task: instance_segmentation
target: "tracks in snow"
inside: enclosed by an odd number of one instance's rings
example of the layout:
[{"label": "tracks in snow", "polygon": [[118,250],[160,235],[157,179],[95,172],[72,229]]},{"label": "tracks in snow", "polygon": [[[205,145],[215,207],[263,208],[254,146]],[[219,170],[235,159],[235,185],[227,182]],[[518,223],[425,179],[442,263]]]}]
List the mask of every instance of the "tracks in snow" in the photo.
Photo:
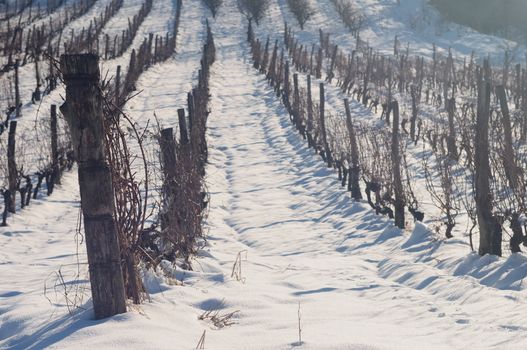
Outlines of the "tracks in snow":
[{"label": "tracks in snow", "polygon": [[[373,214],[366,206],[353,203],[344,191],[337,191],[338,183],[318,158],[310,152],[291,126],[286,113],[263,78],[252,69],[244,39],[243,21],[237,22],[224,13],[213,26],[218,50],[218,61],[214,65],[211,83],[212,111],[209,121],[210,148],[209,187],[212,195],[210,216],[211,252],[226,276],[237,253],[245,250],[249,253],[244,272],[247,282],[242,286],[229,284],[214,286],[216,294],[228,296],[227,303],[233,308],[241,308],[244,338],[229,342],[235,331],[226,329],[214,337],[214,342],[227,346],[248,346],[258,344],[260,348],[286,348],[295,346],[295,311],[300,300],[310,339],[307,345],[314,348],[341,348],[353,343],[400,348],[418,348],[424,343],[429,348],[457,348],[472,345],[477,334],[489,334],[493,343],[480,343],[483,348],[503,343],[516,345],[508,330],[515,328],[522,323],[516,311],[518,300],[525,299],[519,293],[488,288],[469,278],[454,277],[425,259],[434,245],[421,241],[414,241],[393,227],[392,223]],[[500,324],[485,316],[490,309],[498,313],[498,308],[508,315],[508,324]],[[256,333],[271,334],[273,339]],[[499,305],[493,304],[490,300],[500,300]]]},{"label": "tracks in snow", "polygon": [[[263,78],[253,70],[245,41],[245,24],[235,8],[235,0],[228,0],[213,25],[218,57],[211,74],[212,113],[209,118],[210,163],[207,180],[212,197],[209,221],[209,245],[195,264],[196,271],[176,271],[186,286],[172,286],[150,274],[145,277],[153,300],[128,313],[103,322],[90,321],[88,313],[49,321],[49,306],[40,293],[43,274],[73,258],[59,255],[72,250],[76,208],[70,201],[76,200],[76,177],[68,173],[64,187],[45,202],[35,221],[15,220],[24,223],[0,253],[0,275],[17,281],[9,291],[3,284],[0,297],[0,320],[14,337],[6,342],[2,332],[0,345],[17,348],[84,348],[109,347],[126,349],[163,348],[194,348],[206,325],[196,318],[206,310],[221,305],[221,311],[241,310],[233,327],[207,331],[207,348],[235,349],[246,348],[286,349],[297,347],[298,303],[301,307],[304,349],[368,349],[381,348],[420,349],[426,344],[427,349],[504,346],[521,348],[525,299],[521,292],[501,291],[482,286],[468,277],[454,277],[437,268],[426,258],[431,246],[418,240],[413,241],[362,205],[353,203],[318,157],[312,154],[291,126],[286,113]],[[204,11],[200,1],[185,1],[176,58],[151,68],[139,79],[138,88],[146,90],[126,107],[135,121],[144,122],[156,111],[165,127],[176,126],[176,109],[184,106],[186,92],[195,76],[204,24]],[[229,277],[236,254],[247,250],[247,259],[242,262],[243,283]],[[27,255],[21,280],[9,264]],[[169,10],[170,1],[159,3],[158,11]],[[153,28],[156,24],[153,17],[143,28]],[[43,259],[51,261],[47,267],[39,266]],[[11,245],[20,246],[11,252]]]}]

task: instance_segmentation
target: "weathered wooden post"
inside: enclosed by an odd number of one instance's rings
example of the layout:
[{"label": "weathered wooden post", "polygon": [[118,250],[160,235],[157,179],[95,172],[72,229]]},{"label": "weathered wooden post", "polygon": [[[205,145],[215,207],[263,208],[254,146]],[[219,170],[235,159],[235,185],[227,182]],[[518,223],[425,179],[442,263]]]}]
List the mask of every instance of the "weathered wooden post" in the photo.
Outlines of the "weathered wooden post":
[{"label": "weathered wooden post", "polygon": [[314,141],[313,138],[313,107],[311,83],[311,75],[308,75],[307,78],[307,133],[308,147],[315,147]]},{"label": "weathered wooden post", "polygon": [[331,83],[334,76],[334,69],[336,61],[336,59],[338,51],[338,47],[339,46],[335,45],[331,58],[330,68],[326,79],[329,83]]},{"label": "weathered wooden post", "polygon": [[33,186],[31,178],[29,175],[25,175],[24,178],[26,182],[25,189],[25,196],[24,200],[25,202],[25,206],[28,206],[30,203],[31,195]]},{"label": "weathered wooden post", "polygon": [[268,35],[266,42],[262,60],[260,67],[260,71],[263,73],[265,73],[266,72],[269,61],[269,47],[270,39]]},{"label": "weathered wooden post", "polygon": [[276,95],[279,98],[282,92],[283,75],[284,65],[284,51],[285,50],[281,49],[279,65],[278,66],[277,73],[275,77],[276,79],[276,83],[275,87]]},{"label": "weathered wooden post", "polygon": [[323,50],[321,46],[318,51],[316,63],[315,76],[316,79],[320,79],[321,77],[322,66],[323,54]]},{"label": "weathered wooden post", "polygon": [[366,58],[367,58],[366,66],[366,70],[364,75],[362,93],[362,104],[367,107],[368,96],[367,92],[368,92],[369,81],[372,67],[372,57],[373,55],[370,48],[370,50]]},{"label": "weathered wooden post", "polygon": [[115,205],[111,171],[106,157],[103,105],[99,82],[100,78],[98,63],[98,56],[91,54],[79,54],[75,55],[61,55],[61,69],[66,86],[66,101],[61,107],[61,111],[66,118],[69,125],[73,147],[78,164],[78,170],[82,212],[84,219],[85,233],[95,318],[99,319],[126,312],[126,302],[123,278],[120,261],[120,248],[114,214]]},{"label": "weathered wooden post", "polygon": [[393,117],[393,125],[391,151],[393,178],[394,183],[393,183],[395,199],[394,208],[395,206],[395,225],[401,229],[404,229],[405,225],[404,202],[404,194],[402,181],[401,177],[400,162],[399,137],[399,106],[397,101],[393,101],[392,105]]},{"label": "weathered wooden post", "polygon": [[504,152],[503,156],[504,162],[504,169],[510,185],[513,190],[517,189],[518,181],[518,170],[515,158],[513,146],[512,135],[512,129],[509,109],[508,107],[506,93],[504,86],[496,86],[496,93],[500,102],[501,109],[502,113],[502,119],[504,138]]},{"label": "weathered wooden post", "polygon": [[266,77],[270,82],[273,87],[275,84],[276,70],[277,66],[278,46],[278,40],[276,40],[275,43],[273,50],[269,67]]},{"label": "weathered wooden post", "polygon": [[115,99],[114,104],[115,102],[116,106],[120,108],[121,106],[121,65],[118,65],[116,69],[115,86]]},{"label": "weathered wooden post", "polygon": [[314,74],[314,59],[315,45],[313,42],[312,47],[309,60],[309,73],[310,75]]},{"label": "weathered wooden post", "polygon": [[174,213],[175,207],[176,185],[177,187],[176,178],[177,174],[176,159],[176,144],[173,132],[173,128],[162,129],[159,141],[161,150],[161,157],[163,172],[163,196],[164,194],[163,208],[161,218],[161,229],[170,237],[175,237],[177,234],[177,217]]},{"label": "weathered wooden post", "polygon": [[55,89],[56,87],[56,80],[54,64],[53,60],[54,54],[52,47],[50,45],[49,52],[49,91],[51,91]]},{"label": "weathered wooden post", "polygon": [[521,65],[519,62],[515,67],[515,79],[514,94],[513,92],[514,98],[515,109],[520,109],[520,99],[522,92],[521,93],[522,81],[522,70]]},{"label": "weathered wooden post", "polygon": [[458,153],[456,145],[456,133],[454,120],[455,108],[455,100],[456,99],[452,98],[447,100],[448,123],[449,133],[447,139],[447,144],[448,154],[451,159],[458,160]]},{"label": "weathered wooden post", "polygon": [[397,88],[400,94],[404,92],[405,84],[405,69],[406,71],[405,62],[405,55],[401,54],[399,57],[398,71],[397,78]]},{"label": "weathered wooden post", "polygon": [[392,102],[392,94],[393,96],[392,89],[393,80],[392,77],[391,62],[389,59],[388,64],[388,91],[387,95],[385,112],[386,122],[389,127],[390,123],[390,118]]},{"label": "weathered wooden post", "polygon": [[[489,137],[488,133],[490,112],[491,87],[487,79],[483,80],[480,72],[478,78],[477,125],[476,123],[475,156],[475,186],[476,208],[480,237],[479,255],[492,254],[501,256],[501,228],[493,214],[492,209],[492,196],[489,181],[491,174],[489,156]],[[489,65],[486,60],[485,65]]]},{"label": "weathered wooden post", "polygon": [[109,55],[109,36],[106,32],[105,37],[105,54],[104,56],[106,61],[108,59]]},{"label": "weathered wooden post", "polygon": [[259,38],[257,38],[255,43],[252,45],[253,59],[253,66],[255,69],[259,69],[260,65],[261,57],[261,44]]},{"label": "weathered wooden post", "polygon": [[51,144],[52,166],[52,181],[51,192],[48,188],[48,195],[52,193],[54,185],[60,184],[61,178],[60,167],[59,162],[58,139],[57,114],[56,105],[52,104],[51,107],[51,116],[50,120],[51,138]]},{"label": "weathered wooden post", "polygon": [[432,76],[432,80],[434,87],[436,84],[436,76],[437,58],[437,51],[435,43],[433,43],[433,53],[432,58],[433,56]]},{"label": "weathered wooden post", "polygon": [[177,172],[176,161],[176,144],[175,139],[173,133],[173,128],[168,128],[161,130],[161,136],[160,140],[161,154],[163,165],[163,172],[165,180],[165,185],[167,182],[167,178],[169,182],[170,181],[175,180]]},{"label": "weathered wooden post", "polygon": [[412,108],[412,115],[410,121],[411,122],[410,127],[410,134],[411,140],[416,140],[415,131],[416,133],[416,123],[418,116],[418,104],[417,97],[418,99],[417,92],[417,87],[413,86],[412,86],[411,90]]},{"label": "weathered wooden post", "polygon": [[17,121],[11,121],[9,126],[8,143],[7,157],[8,163],[8,188],[11,198],[9,202],[9,212],[14,213],[16,212],[16,200],[17,182],[18,174],[15,156],[16,148],[16,135]]},{"label": "weathered wooden post", "polygon": [[284,76],[284,87],[282,97],[284,103],[287,110],[290,111],[291,106],[290,101],[290,94],[291,90],[290,85],[290,71],[289,62],[290,61],[286,60]]},{"label": "weathered wooden post", "polygon": [[19,69],[20,61],[18,58],[15,62],[15,105],[16,117],[17,119],[21,117],[22,116],[21,111],[21,105],[20,90],[19,73]]},{"label": "weathered wooden post", "polygon": [[346,118],[346,123],[350,139],[350,153],[351,163],[349,166],[349,178],[348,182],[352,197],[357,201],[362,199],[359,182],[360,178],[359,153],[355,130],[352,122],[350,109],[347,97],[344,101],[345,106]]},{"label": "weathered wooden post", "polygon": [[[518,184],[518,168],[514,151],[512,137],[512,129],[510,115],[505,88],[504,86],[496,86],[496,94],[500,102],[502,114],[502,120],[504,139],[504,148],[502,157],[504,170],[510,186],[513,191],[517,193],[518,189],[522,190]],[[511,252],[516,253],[521,252],[520,245],[524,242],[525,238],[519,212],[513,211],[510,218],[510,227],[513,233],[513,235],[510,240],[510,246]]]},{"label": "weathered wooden post", "polygon": [[301,123],[299,116],[300,116],[300,100],[299,89],[298,74],[294,72],[293,77],[293,107],[291,117],[292,115],[292,122],[299,131],[301,128],[300,122]]},{"label": "weathered wooden post", "polygon": [[185,110],[183,109],[177,109],[179,125],[180,133],[180,142],[183,146],[189,143],[189,137],[185,115]]},{"label": "weathered wooden post", "polygon": [[324,152],[324,156],[328,167],[331,168],[333,164],[332,156],[327,139],[326,125],[325,120],[325,100],[324,83],[320,83],[319,87],[320,97],[320,117],[321,129],[324,147],[325,148]]},{"label": "weathered wooden post", "polygon": [[195,118],[195,110],[194,97],[192,92],[188,92],[187,95],[188,116],[189,118],[189,132],[192,136],[193,132],[193,126],[195,122],[194,120]]},{"label": "weathered wooden post", "polygon": [[154,64],[154,59],[152,59],[152,49],[153,45],[154,35],[153,33],[149,33],[148,43],[147,56],[148,63],[147,66]]},{"label": "weathered wooden post", "polygon": [[11,192],[8,190],[4,190],[0,193],[3,195],[4,203],[4,207],[2,215],[2,222],[1,226],[3,227],[7,226],[7,219],[10,205],[11,199]]},{"label": "weathered wooden post", "polygon": [[33,97],[34,101],[39,101],[41,100],[40,81],[40,72],[39,63],[40,55],[38,51],[36,54],[35,52],[35,71],[36,87],[33,93]]}]

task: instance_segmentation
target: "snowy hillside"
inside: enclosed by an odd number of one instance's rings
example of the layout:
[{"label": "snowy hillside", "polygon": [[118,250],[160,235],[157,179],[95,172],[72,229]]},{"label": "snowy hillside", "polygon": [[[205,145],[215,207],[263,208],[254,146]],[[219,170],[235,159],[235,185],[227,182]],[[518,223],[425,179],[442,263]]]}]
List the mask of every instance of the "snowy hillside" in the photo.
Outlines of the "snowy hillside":
[{"label": "snowy hillside", "polygon": [[[50,197],[41,192],[28,206],[8,215],[8,227],[0,227],[0,349],[396,349],[526,349],[527,286],[527,256],[509,249],[508,223],[503,225],[503,256],[477,254],[479,234],[472,235],[470,217],[458,198],[459,212],[452,239],[443,235],[445,216],[431,200],[422,160],[434,152],[424,133],[420,142],[402,138],[408,180],[425,215],[423,222],[416,222],[407,210],[404,229],[399,229],[387,215],[378,215],[366,201],[353,199],[335,168],[330,168],[294,127],[287,107],[262,70],[254,69],[254,49],[248,41],[248,22],[234,0],[224,0],[215,19],[203,0],[183,0],[179,21],[176,0],[156,0],[123,54],[100,62],[101,73],[113,83],[117,65],[128,71],[130,59],[151,36],[168,37],[177,31],[176,46],[167,59],[147,65],[134,85],[133,97],[123,103],[122,110],[144,134],[144,146],[149,157],[158,157],[157,129],[172,127],[179,133],[178,109],[187,108],[188,94],[202,76],[201,58],[209,24],[217,54],[210,70],[207,133],[208,158],[204,182],[208,202],[203,221],[204,238],[199,240],[190,268],[179,259],[158,261],[154,269],[146,259],[138,266],[147,296],[141,305],[127,301],[128,312],[95,321],[76,166],[66,172]],[[409,44],[410,62],[419,54],[431,62],[433,43],[445,58],[451,47],[458,70],[475,50],[477,63],[490,55],[496,79],[501,76],[505,50],[519,63],[525,55],[526,47],[441,20],[437,12],[419,0],[355,0],[353,5],[366,18],[359,37],[380,55],[392,55],[396,35],[404,52]],[[329,0],[307,0],[314,12],[302,31],[286,0],[272,0],[260,24],[252,23],[254,34],[263,45],[269,36],[270,54],[276,41],[304,93],[308,74],[297,68],[284,43],[284,21],[305,49],[320,44],[319,28],[330,34],[330,39],[342,52],[342,61],[356,49],[356,41]],[[41,102],[31,103],[35,83],[33,62],[20,66],[21,116],[17,119],[22,155],[17,158],[33,181],[47,155],[48,139],[42,139],[39,122],[49,122],[49,105],[63,103],[67,93],[61,80],[57,89],[44,93]],[[331,57],[325,57],[320,79],[313,77],[313,95],[319,106],[320,83],[325,83],[325,108],[330,126],[347,136],[343,99],[349,98],[352,117],[357,126],[372,131],[379,141],[385,126],[380,110],[363,105],[358,98],[341,90],[342,76],[329,80]],[[124,0],[121,7],[98,34],[97,45],[104,43],[106,35],[120,37],[145,1]],[[441,103],[423,102],[419,110],[424,130],[444,130],[447,112]],[[78,33],[103,11],[109,0],[97,0],[86,13],[67,24],[63,33]],[[454,179],[472,193],[467,166],[460,155]],[[394,93],[401,107],[401,119],[410,118],[411,98],[402,90]],[[157,163],[150,178],[136,181],[151,184],[152,192],[160,190],[161,167]],[[474,103],[475,93],[459,84],[457,105]],[[7,92],[14,80],[13,69],[1,74],[0,84]],[[525,165],[525,146],[517,142],[519,168]],[[6,95],[0,101],[2,111],[12,105],[14,98]],[[155,196],[148,208],[154,212],[165,203]],[[335,150],[348,151],[336,134],[332,146]],[[3,188],[7,188],[7,165],[2,165]],[[2,151],[7,149],[7,128],[0,142]],[[512,74],[507,93],[511,95],[516,86]],[[70,0],[56,10],[60,13],[77,0]],[[511,97],[511,115],[520,117]],[[367,164],[385,161],[377,154]],[[521,127],[513,122],[515,141]],[[491,105],[498,117],[499,104],[493,100]],[[61,134],[68,132],[61,116]],[[384,97],[383,88],[371,88]],[[455,195],[461,198],[461,187],[456,187]],[[439,187],[439,174],[431,180]],[[502,182],[492,188],[500,193]],[[56,35],[50,41],[67,40]]]}]

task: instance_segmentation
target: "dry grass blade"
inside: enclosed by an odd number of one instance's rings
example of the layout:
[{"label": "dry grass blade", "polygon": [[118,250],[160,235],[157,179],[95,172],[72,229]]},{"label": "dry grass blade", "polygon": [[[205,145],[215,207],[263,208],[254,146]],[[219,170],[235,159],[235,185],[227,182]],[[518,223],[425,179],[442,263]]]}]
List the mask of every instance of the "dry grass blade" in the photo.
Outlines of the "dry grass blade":
[{"label": "dry grass blade", "polygon": [[198,318],[199,320],[206,321],[210,322],[216,329],[220,329],[225,327],[230,326],[236,323],[233,319],[241,310],[237,310],[230,312],[226,312],[222,313],[221,311],[224,306],[224,299],[221,302],[207,310],[204,311]]},{"label": "dry grass blade", "polygon": [[245,260],[247,260],[247,250],[243,250],[243,251],[238,252],[235,262],[233,266],[231,274],[231,278],[235,278],[238,281],[240,281],[245,284],[246,278],[242,276],[242,254],[245,253]]},{"label": "dry grass blade", "polygon": [[201,337],[200,338],[197,345],[195,349],[198,350],[206,349],[205,348],[205,342],[206,330],[204,330]]}]

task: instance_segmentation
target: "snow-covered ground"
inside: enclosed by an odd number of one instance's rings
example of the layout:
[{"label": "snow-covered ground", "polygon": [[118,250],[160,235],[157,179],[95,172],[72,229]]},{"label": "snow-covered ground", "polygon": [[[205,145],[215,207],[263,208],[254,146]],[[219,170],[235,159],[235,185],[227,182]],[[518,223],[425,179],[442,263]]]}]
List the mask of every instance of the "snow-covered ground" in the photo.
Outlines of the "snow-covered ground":
[{"label": "snow-covered ground", "polygon": [[[94,322],[87,283],[85,248],[77,232],[79,211],[76,173],[68,173],[52,197],[40,200],[11,219],[9,227],[0,229],[0,349],[194,349],[205,331],[204,349],[526,349],[527,342],[524,338],[527,294],[523,281],[527,274],[527,257],[519,253],[503,259],[473,255],[463,239],[441,241],[422,224],[406,232],[395,228],[392,222],[376,215],[363,203],[354,203],[340,187],[335,175],[309,150],[290,124],[288,115],[262,77],[252,67],[246,42],[246,22],[236,9],[235,0],[226,0],[216,20],[210,19],[217,49],[217,60],[211,71],[211,111],[208,134],[210,155],[206,181],[211,197],[209,216],[207,220],[208,244],[193,262],[194,271],[183,271],[164,264],[162,271],[144,273],[151,300],[139,306],[130,305],[129,313]],[[176,109],[184,106],[187,91],[196,79],[207,11],[198,0],[185,0],[177,52],[173,59],[150,68],[137,82],[142,93],[126,106],[129,115],[143,125],[156,114],[164,126],[177,126]],[[173,7],[172,0],[157,1],[140,34],[168,25]],[[286,12],[283,0],[275,1],[259,32],[281,31]],[[232,313],[231,324],[221,328],[198,318],[210,309],[220,317]],[[328,89],[328,108],[340,108],[340,95]],[[319,1],[319,16],[328,16],[329,1]],[[125,62],[129,52],[122,58],[102,66],[112,71],[116,62]],[[378,1],[382,11],[396,1]],[[81,307],[67,313],[72,302]],[[354,113],[365,113],[355,106]],[[334,27],[342,25],[333,18]],[[321,24],[330,17],[320,17]]]},{"label": "snow-covered ground", "polygon": [[[392,53],[393,49],[395,36],[397,36],[401,49],[405,50],[408,44],[410,53],[431,57],[434,43],[440,52],[445,53],[451,48],[454,56],[460,59],[464,56],[469,56],[474,50],[480,60],[489,56],[496,65],[503,60],[505,49],[511,52],[513,59],[523,63],[526,47],[515,42],[499,37],[480,33],[470,28],[443,20],[436,9],[428,5],[428,0],[353,0],[353,4],[366,19],[360,34],[361,39],[367,42],[371,47],[384,53]],[[305,27],[305,32],[311,32],[317,37],[319,27],[331,34],[338,44],[344,47],[354,47],[355,43],[348,29],[339,21],[335,21],[339,16],[330,0],[308,0],[315,11],[313,18],[308,21]],[[290,12],[287,7],[287,0],[277,0],[278,5],[289,23],[293,24],[294,18],[289,16]]]}]

